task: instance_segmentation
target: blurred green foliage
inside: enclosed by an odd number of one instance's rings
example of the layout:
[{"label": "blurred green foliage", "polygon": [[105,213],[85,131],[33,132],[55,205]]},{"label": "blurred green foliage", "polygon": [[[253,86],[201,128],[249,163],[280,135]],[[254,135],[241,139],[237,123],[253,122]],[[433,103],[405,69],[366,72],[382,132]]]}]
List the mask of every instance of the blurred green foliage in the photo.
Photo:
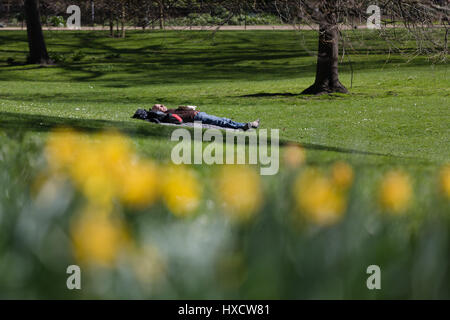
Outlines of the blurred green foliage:
[{"label": "blurred green foliage", "polygon": [[51,16],[46,18],[46,22],[43,23],[46,24],[50,25],[54,27],[65,27],[66,25],[66,21],[64,17],[62,16]]},{"label": "blurred green foliage", "polygon": [[186,17],[178,18],[172,18],[167,21],[167,25],[180,26],[207,26],[230,25],[277,25],[282,24],[279,18],[273,15],[267,14],[243,14],[231,15],[226,12],[221,14],[216,15],[212,15],[209,13],[189,13]]},{"label": "blurred green foliage", "polygon": [[[381,212],[377,203],[376,189],[382,173],[359,169],[355,171],[355,182],[350,191],[348,208],[342,220],[332,225],[322,226],[297,219],[292,191],[294,179],[303,169],[283,169],[278,175],[262,179],[264,201],[256,216],[247,223],[235,223],[227,219],[222,210],[213,200],[215,184],[211,174],[216,168],[202,168],[198,173],[205,188],[202,203],[196,215],[184,218],[175,217],[160,203],[143,210],[123,209],[121,216],[131,229],[131,235],[140,246],[154,248],[159,255],[142,256],[136,261],[121,260],[113,267],[86,267],[82,264],[82,291],[66,289],[66,266],[78,263],[74,257],[69,232],[69,225],[83,201],[71,184],[64,184],[49,194],[47,190],[33,187],[38,176],[47,166],[42,151],[44,140],[25,134],[7,132],[0,135],[0,276],[1,298],[210,298],[324,299],[335,298],[366,299],[403,298],[448,299],[450,278],[450,226],[449,203],[439,191],[438,172],[413,178],[413,204],[403,215],[395,216]],[[381,290],[368,290],[366,286],[366,268],[373,263],[381,267]],[[145,272],[138,272],[140,264]]]}]

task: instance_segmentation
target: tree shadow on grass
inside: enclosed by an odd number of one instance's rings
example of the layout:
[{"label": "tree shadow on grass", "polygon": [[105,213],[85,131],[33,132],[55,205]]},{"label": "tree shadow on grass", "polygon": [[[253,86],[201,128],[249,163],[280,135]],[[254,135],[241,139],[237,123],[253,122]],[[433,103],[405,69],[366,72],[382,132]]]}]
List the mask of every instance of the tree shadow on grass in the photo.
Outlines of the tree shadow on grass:
[{"label": "tree shadow on grass", "polygon": [[[63,81],[101,81],[103,85],[111,87],[137,86],[158,84],[191,83],[200,83],[211,80],[247,80],[251,81],[283,79],[314,78],[316,59],[309,51],[316,52],[316,33],[307,33],[307,40],[312,40],[306,49],[298,44],[295,34],[287,33],[258,33],[252,32],[220,33],[218,45],[212,46],[207,33],[197,32],[192,33],[172,32],[149,34],[141,32],[131,32],[125,40],[107,38],[107,31],[72,33],[65,30],[60,32],[47,32],[49,50],[56,54],[65,56],[68,60],[55,67],[52,75]],[[365,48],[351,53],[356,55],[352,67],[354,71],[374,69],[385,66],[387,57],[377,56],[387,54],[386,47]],[[13,46],[0,49],[0,60],[11,56],[16,59],[25,57],[27,52],[25,32],[7,32],[2,34],[1,44],[18,44]],[[20,71],[29,71],[29,67],[7,67],[0,77],[2,81],[36,81],[36,78]],[[84,57],[79,61],[69,61],[76,50],[82,51]],[[392,55],[389,64],[402,63],[407,59]],[[400,67],[405,67],[422,65],[427,62],[423,59]],[[348,61],[340,64],[342,72],[350,72]],[[375,55],[369,59],[365,56],[357,58],[364,53]]]},{"label": "tree shadow on grass", "polygon": [[[299,145],[305,149],[308,150],[325,151],[341,153],[350,154],[360,155],[373,156],[386,157],[400,159],[425,160],[423,159],[416,158],[410,157],[398,156],[390,154],[375,152],[360,150],[348,148],[336,147],[317,144],[309,143],[300,143]],[[279,143],[283,146],[290,144],[289,142],[285,143]]]},{"label": "tree shadow on grass", "polygon": [[[48,132],[58,128],[71,128],[81,132],[92,133],[107,130],[117,130],[131,137],[140,138],[149,138],[170,141],[172,131],[178,128],[177,126],[164,126],[146,122],[140,120],[124,121],[119,121],[92,119],[81,119],[41,115],[6,112],[0,112],[0,129],[12,135],[22,134],[25,132]],[[329,146],[311,143],[294,143],[288,140],[280,139],[279,142],[280,147],[284,147],[288,145],[297,144],[308,150],[312,150],[328,152],[334,152],[348,154],[388,157],[398,159],[419,161],[425,163],[430,163],[424,159],[414,158],[361,150]],[[191,132],[192,141],[194,139],[193,128],[187,127],[183,127]],[[272,141],[268,135],[268,145],[272,145]],[[249,141],[245,138],[245,145]]]},{"label": "tree shadow on grass", "polygon": [[292,97],[301,96],[301,94],[299,93],[255,93],[257,94],[252,94],[240,95],[239,97],[245,98],[256,97]]},{"label": "tree shadow on grass", "polygon": [[0,112],[0,129],[9,132],[46,132],[61,128],[72,128],[81,132],[92,133],[105,130],[118,130],[130,136],[143,138],[148,137],[159,139],[169,138],[173,129],[138,120],[128,121],[119,121],[92,119],[81,119],[43,115],[28,114],[8,112]]},{"label": "tree shadow on grass", "polygon": [[235,96],[230,96],[231,98],[235,97],[242,98],[266,98],[289,97],[293,97],[302,98],[303,100],[318,99],[322,99],[330,100],[334,99],[355,96],[351,93],[343,94],[345,93],[331,93],[316,95],[310,94],[294,93],[285,92],[281,93],[273,93],[259,92],[261,93],[250,94]]}]

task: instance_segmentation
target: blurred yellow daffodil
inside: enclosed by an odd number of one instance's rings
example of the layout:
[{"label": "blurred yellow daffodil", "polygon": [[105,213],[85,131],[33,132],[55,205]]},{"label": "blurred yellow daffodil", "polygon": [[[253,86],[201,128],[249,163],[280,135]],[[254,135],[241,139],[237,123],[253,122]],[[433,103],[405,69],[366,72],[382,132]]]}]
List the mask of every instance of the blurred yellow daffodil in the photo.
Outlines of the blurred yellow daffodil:
[{"label": "blurred yellow daffodil", "polygon": [[309,169],[305,170],[297,179],[294,189],[294,193],[298,210],[309,220],[320,225],[330,225],[340,220],[341,219],[346,208],[346,199],[343,193],[338,190],[331,180],[315,169]]},{"label": "blurred yellow daffodil", "polygon": [[450,198],[450,164],[447,164],[441,169],[440,174],[440,179],[441,189],[444,195],[448,198]]},{"label": "blurred yellow daffodil", "polygon": [[292,168],[296,168],[303,164],[304,163],[306,158],[305,151],[302,147],[296,144],[290,144],[283,149],[283,157],[284,163],[287,167]]},{"label": "blurred yellow daffodil", "polygon": [[99,154],[102,154],[102,158],[106,160],[105,165],[112,164],[112,168],[116,165],[125,163],[131,160],[130,158],[134,153],[130,140],[121,134],[115,131],[108,131],[106,132],[101,132],[96,136],[97,146]]},{"label": "blurred yellow daffodil", "polygon": [[79,149],[78,148],[80,137],[74,130],[67,128],[60,128],[62,129],[55,130],[49,137],[46,144],[45,151],[50,167],[55,170],[67,169],[75,160],[76,154]]},{"label": "blurred yellow daffodil", "polygon": [[90,203],[99,206],[110,207],[113,199],[120,199],[124,204],[136,207],[143,207],[152,203],[156,200],[158,179],[156,166],[152,162],[139,160],[134,151],[129,139],[117,132],[113,131],[104,132],[93,135],[84,134],[68,129],[61,129],[52,133],[47,143],[46,152],[51,168],[65,173],[84,195]]},{"label": "blurred yellow daffodil", "polygon": [[190,216],[196,210],[199,205],[202,192],[202,188],[200,183],[196,177],[193,171],[188,169],[183,166],[170,166],[165,170],[165,174],[162,178],[162,184],[161,193],[164,201],[168,209],[175,215],[179,217],[183,217]]},{"label": "blurred yellow daffodil", "polygon": [[232,219],[238,221],[247,221],[255,214],[260,207],[262,202],[262,194],[260,178],[256,171],[247,166],[239,165],[225,165],[220,171],[217,181],[217,193],[218,197],[223,204],[225,209],[225,213]]},{"label": "blurred yellow daffodil", "polygon": [[80,263],[93,264],[97,264],[103,266],[112,266],[115,262],[122,250],[126,249],[129,244],[129,240],[127,232],[123,224],[118,219],[113,219],[109,213],[102,208],[98,208],[91,206],[85,209],[71,224],[71,235],[75,256]]},{"label": "blurred yellow daffodil", "polygon": [[140,161],[130,165],[126,169],[126,173],[122,179],[120,195],[123,202],[126,204],[136,207],[144,207],[153,203],[154,203],[158,195],[158,171],[156,165],[149,161]]},{"label": "blurred yellow daffodil", "polygon": [[334,184],[339,188],[343,190],[346,190],[352,185],[354,177],[354,173],[352,167],[346,163],[344,162],[337,162],[333,165],[332,170],[332,179]]},{"label": "blurred yellow daffodil", "polygon": [[404,172],[395,170],[390,172],[386,173],[381,182],[379,190],[379,200],[382,208],[387,211],[395,214],[399,214],[405,211],[408,207],[411,199],[412,193],[412,189],[410,179],[408,175]]}]

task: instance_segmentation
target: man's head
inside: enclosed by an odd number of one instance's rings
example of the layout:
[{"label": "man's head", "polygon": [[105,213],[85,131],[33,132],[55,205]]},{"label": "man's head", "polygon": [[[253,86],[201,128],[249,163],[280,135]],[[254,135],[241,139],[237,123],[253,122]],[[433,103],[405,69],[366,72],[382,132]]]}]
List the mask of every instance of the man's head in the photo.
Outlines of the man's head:
[{"label": "man's head", "polygon": [[160,104],[156,104],[152,107],[152,111],[157,111],[166,112],[167,110],[167,109],[164,105]]}]

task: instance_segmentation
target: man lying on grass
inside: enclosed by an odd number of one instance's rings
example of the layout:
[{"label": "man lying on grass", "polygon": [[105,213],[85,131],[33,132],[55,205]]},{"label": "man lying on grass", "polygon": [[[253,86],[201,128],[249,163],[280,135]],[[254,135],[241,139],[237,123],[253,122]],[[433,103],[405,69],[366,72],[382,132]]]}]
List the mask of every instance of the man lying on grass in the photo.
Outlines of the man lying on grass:
[{"label": "man lying on grass", "polygon": [[207,113],[196,110],[195,111],[195,107],[189,106],[181,106],[176,109],[167,109],[167,107],[161,104],[156,104],[152,107],[152,111],[156,111],[163,112],[167,114],[174,114],[180,117],[183,122],[191,122],[198,121],[204,124],[212,125],[225,128],[248,130],[251,128],[259,128],[259,119],[251,122],[246,123],[242,123],[234,121],[230,119],[207,114]]}]

